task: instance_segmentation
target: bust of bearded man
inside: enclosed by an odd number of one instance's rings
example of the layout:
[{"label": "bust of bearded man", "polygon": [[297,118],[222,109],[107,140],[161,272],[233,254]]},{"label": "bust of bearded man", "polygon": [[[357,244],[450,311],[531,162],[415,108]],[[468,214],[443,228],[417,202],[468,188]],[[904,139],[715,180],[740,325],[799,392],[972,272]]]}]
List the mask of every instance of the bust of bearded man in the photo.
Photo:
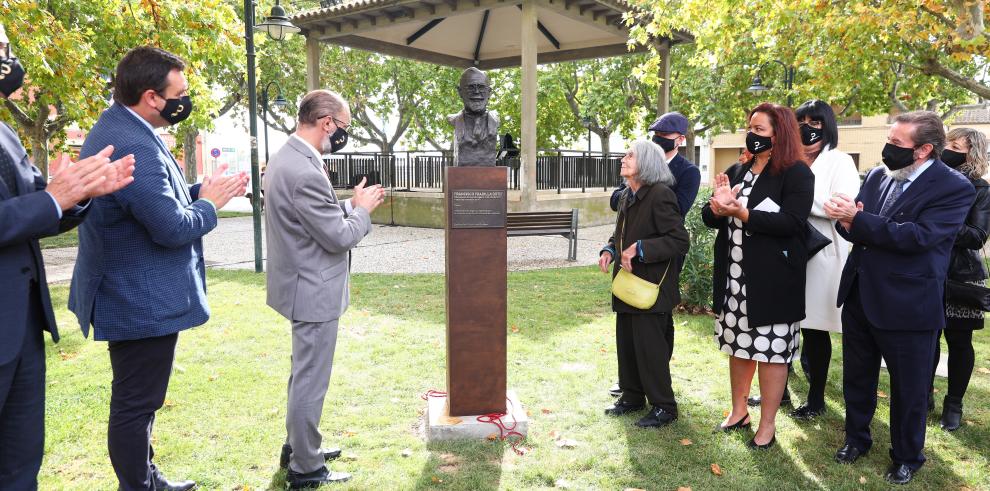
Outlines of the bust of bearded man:
[{"label": "bust of bearded man", "polygon": [[491,88],[490,81],[486,74],[476,68],[472,67],[465,70],[460,77],[458,92],[464,104],[464,108],[461,112],[447,116],[448,122],[454,126],[454,152],[455,166],[495,166],[499,121],[496,115],[487,109]]}]

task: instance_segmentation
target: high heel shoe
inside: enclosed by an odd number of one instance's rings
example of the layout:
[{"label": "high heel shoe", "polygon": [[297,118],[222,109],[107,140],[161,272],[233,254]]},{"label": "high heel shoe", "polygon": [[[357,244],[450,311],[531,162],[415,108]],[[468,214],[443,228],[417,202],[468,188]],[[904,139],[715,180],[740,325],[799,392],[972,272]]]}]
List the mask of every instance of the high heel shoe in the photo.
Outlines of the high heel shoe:
[{"label": "high heel shoe", "polygon": [[735,423],[727,426],[723,426],[720,422],[714,429],[714,433],[723,432],[729,432],[746,428],[748,428],[752,425],[750,420],[748,413]]},{"label": "high heel shoe", "polygon": [[771,448],[775,444],[776,438],[775,433],[770,441],[765,444],[761,445],[755,442],[755,435],[747,444],[748,447],[753,449],[766,450]]}]

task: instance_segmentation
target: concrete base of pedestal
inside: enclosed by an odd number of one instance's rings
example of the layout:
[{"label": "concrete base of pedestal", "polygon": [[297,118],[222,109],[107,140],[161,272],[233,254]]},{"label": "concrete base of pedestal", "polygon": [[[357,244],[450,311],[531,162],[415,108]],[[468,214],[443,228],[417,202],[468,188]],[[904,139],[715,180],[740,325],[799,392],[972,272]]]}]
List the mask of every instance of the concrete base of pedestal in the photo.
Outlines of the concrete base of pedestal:
[{"label": "concrete base of pedestal", "polygon": [[[429,397],[426,415],[426,424],[425,433],[427,441],[470,440],[483,440],[492,435],[499,436],[500,430],[495,424],[478,421],[478,415],[450,417],[446,397]],[[511,428],[515,425],[514,431],[526,437],[528,429],[528,418],[523,407],[514,391],[508,390],[507,395],[507,409],[509,413],[502,417],[503,426]]]}]

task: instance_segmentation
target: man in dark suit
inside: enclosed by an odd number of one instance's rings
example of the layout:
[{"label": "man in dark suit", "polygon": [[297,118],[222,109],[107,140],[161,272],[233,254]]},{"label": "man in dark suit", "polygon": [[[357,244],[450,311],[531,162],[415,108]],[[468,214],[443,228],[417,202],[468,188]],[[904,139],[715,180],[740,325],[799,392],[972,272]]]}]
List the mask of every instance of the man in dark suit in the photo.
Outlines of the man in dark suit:
[{"label": "man in dark suit", "polygon": [[122,490],[187,490],[196,486],[192,481],[169,482],[152,462],[151,433],[156,411],[163,407],[179,332],[205,323],[208,319],[202,237],[217,226],[217,213],[234,195],[243,195],[247,177],[242,173],[222,177],[223,168],[199,185],[187,186],[181,168],[154,129],[178,123],[188,117],[192,109],[182,60],[170,53],[154,47],[138,47],[127,53],[118,65],[114,82],[114,104],[103,113],[88,135],[80,154],[85,156],[108,144],[115,144],[117,153],[133,153],[137,162],[132,185],[109,196],[93,200],[87,221],[80,228],[80,247],[70,289],[69,307],[76,315],[85,336],[92,324],[96,341],[109,341],[109,355],[113,373],[108,430],[109,455]]},{"label": "man in dark suit", "polygon": [[[0,311],[5,315],[0,327],[0,490],[37,490],[37,475],[41,465],[44,445],[45,385],[45,359],[43,331],[48,330],[56,343],[59,339],[48,289],[38,238],[60,234],[78,225],[85,217],[88,199],[118,190],[132,181],[133,157],[129,155],[110,165],[111,146],[75,164],[68,164],[65,156],[51,167],[61,169],[49,183],[30,161],[14,130],[5,124],[0,124],[0,279]],[[18,60],[10,55],[8,41],[4,29],[0,26],[0,71],[0,97],[6,98],[20,90],[25,72]]]},{"label": "man in dark suit", "polygon": [[933,112],[917,111],[896,116],[882,154],[885,166],[871,170],[855,200],[839,194],[824,206],[828,216],[836,220],[839,233],[853,244],[840,281],[837,303],[842,309],[844,360],[843,390],[846,407],[846,441],[835,457],[841,463],[852,463],[872,447],[870,424],[876,409],[880,359],[886,360],[891,384],[890,421],[892,463],[885,476],[890,483],[907,484],[926,459],[923,453],[926,426],[927,392],[937,341],[937,332],[944,327],[943,292],[951,247],[975,196],[974,188],[965,178],[938,160],[946,141],[942,120]]}]

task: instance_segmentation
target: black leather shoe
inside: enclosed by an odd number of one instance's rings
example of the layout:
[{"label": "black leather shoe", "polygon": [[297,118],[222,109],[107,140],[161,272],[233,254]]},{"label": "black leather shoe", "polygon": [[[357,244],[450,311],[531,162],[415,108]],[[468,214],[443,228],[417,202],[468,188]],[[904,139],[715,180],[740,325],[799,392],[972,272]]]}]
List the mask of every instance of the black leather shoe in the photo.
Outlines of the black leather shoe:
[{"label": "black leather shoe", "polygon": [[837,451],[834,458],[839,464],[852,464],[862,456],[866,454],[869,450],[861,450],[847,443]]},{"label": "black leather shoe", "polygon": [[677,416],[661,408],[654,406],[649,412],[648,414],[635,423],[637,427],[648,428],[658,428],[666,426],[674,422],[677,418]]},{"label": "black leather shoe", "polygon": [[914,471],[906,465],[893,463],[888,469],[885,475],[885,480],[893,484],[903,485],[908,483],[913,479]]},{"label": "black leather shoe", "polygon": [[750,418],[748,413],[734,423],[724,427],[720,422],[714,429],[713,433],[725,432],[729,432],[733,431],[747,428],[751,427],[751,423]]},{"label": "black leather shoe", "polygon": [[153,477],[156,491],[187,491],[195,489],[197,485],[194,481],[168,481],[161,473],[156,471]]},{"label": "black leather shoe", "polygon": [[825,413],[825,407],[818,408],[814,408],[806,404],[800,406],[788,414],[793,418],[800,420],[811,420]]},{"label": "black leather shoe", "polygon": [[950,396],[945,396],[943,404],[943,408],[940,425],[943,430],[950,431],[954,431],[960,428],[962,417],[963,406],[961,398]]},{"label": "black leather shoe", "polygon": [[747,446],[752,449],[765,450],[769,449],[775,445],[776,439],[775,434],[768,443],[764,444],[757,444],[755,440],[755,436],[747,442]]},{"label": "black leather shoe", "polygon": [[646,406],[642,403],[635,404],[626,402],[620,399],[611,406],[605,409],[605,414],[612,416],[620,416],[628,413],[642,411]]},{"label": "black leather shoe", "polygon": [[352,477],[349,473],[329,471],[325,466],[319,469],[309,473],[296,473],[290,469],[286,475],[286,481],[292,490],[318,487],[324,484],[346,482]]},{"label": "black leather shoe", "polygon": [[[787,390],[786,387],[779,406],[792,405],[791,395],[788,388]],[[747,405],[751,407],[760,407],[762,400],[760,396],[754,396],[747,399]]]},{"label": "black leather shoe", "polygon": [[[287,468],[289,464],[290,458],[292,451],[291,446],[287,444],[283,444],[279,462],[280,468]],[[320,450],[323,455],[326,462],[340,457],[342,452],[340,448],[324,448]]]},{"label": "black leather shoe", "polygon": [[622,391],[618,383],[615,383],[608,391],[610,396],[615,397],[619,397],[622,395]]}]

